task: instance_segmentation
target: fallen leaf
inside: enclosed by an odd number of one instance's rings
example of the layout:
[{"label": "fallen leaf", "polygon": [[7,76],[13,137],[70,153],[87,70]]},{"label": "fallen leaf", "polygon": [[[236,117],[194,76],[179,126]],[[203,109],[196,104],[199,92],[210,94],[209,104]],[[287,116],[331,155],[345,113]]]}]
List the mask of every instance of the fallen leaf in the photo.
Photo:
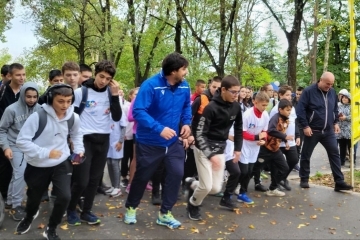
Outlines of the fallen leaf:
[{"label": "fallen leaf", "polygon": [[259,194],[255,194],[254,197],[259,198],[261,198],[261,195]]},{"label": "fallen leaf", "polygon": [[235,213],[239,215],[240,214],[241,214],[243,213],[239,210],[241,209],[234,209]]},{"label": "fallen leaf", "polygon": [[180,226],[180,227],[176,229],[183,230],[186,228],[184,226]]},{"label": "fallen leaf", "polygon": [[66,224],[63,225],[59,227],[64,230],[68,230],[68,225]]},{"label": "fallen leaf", "polygon": [[334,219],[339,220],[340,220],[340,217],[333,217]]},{"label": "fallen leaf", "polygon": [[229,228],[228,230],[231,232],[235,232],[235,228]]},{"label": "fallen leaf", "polygon": [[126,236],[127,234],[126,233],[122,233],[122,236]]},{"label": "fallen leaf", "polygon": [[329,230],[336,230],[336,228],[334,228],[330,227]]},{"label": "fallen leaf", "polygon": [[111,206],[113,204],[109,203],[104,204],[107,206]]},{"label": "fallen leaf", "polygon": [[117,218],[123,218],[123,213],[119,213],[117,216]]},{"label": "fallen leaf", "polygon": [[315,210],[323,212],[324,210],[322,208],[319,208],[315,209]]},{"label": "fallen leaf", "polygon": [[299,224],[297,228],[299,229],[306,226],[305,224]]},{"label": "fallen leaf", "polygon": [[115,206],[111,206],[107,209],[111,210],[117,208]]},{"label": "fallen leaf", "polygon": [[38,229],[44,229],[45,225],[42,223],[41,222],[38,226]]},{"label": "fallen leaf", "polygon": [[306,213],[302,212],[301,211],[300,215],[304,215]]},{"label": "fallen leaf", "polygon": [[255,229],[255,226],[251,224],[252,225],[249,225],[250,230],[251,229]]},{"label": "fallen leaf", "polygon": [[330,231],[331,234],[335,235],[336,233],[336,231]]},{"label": "fallen leaf", "polygon": [[269,222],[273,225],[276,225],[276,221],[274,220],[273,220]]},{"label": "fallen leaf", "polygon": [[206,221],[202,221],[197,224],[203,225],[206,224]]},{"label": "fallen leaf", "polygon": [[317,215],[313,215],[309,217],[311,218],[309,219],[317,219]]},{"label": "fallen leaf", "polygon": [[309,226],[311,224],[309,223],[305,223],[306,226]]},{"label": "fallen leaf", "polygon": [[289,207],[289,209],[296,209],[294,208],[296,207],[293,206]]},{"label": "fallen leaf", "polygon": [[191,229],[192,234],[193,233],[199,233],[199,230],[197,228],[193,227]]},{"label": "fallen leaf", "polygon": [[267,215],[269,213],[263,212],[261,212],[261,215]]}]

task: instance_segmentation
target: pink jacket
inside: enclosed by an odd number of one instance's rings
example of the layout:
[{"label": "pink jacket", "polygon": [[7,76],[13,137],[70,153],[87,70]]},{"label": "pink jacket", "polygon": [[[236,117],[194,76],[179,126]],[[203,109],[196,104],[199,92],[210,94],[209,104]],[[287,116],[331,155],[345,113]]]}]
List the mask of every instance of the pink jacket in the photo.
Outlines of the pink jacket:
[{"label": "pink jacket", "polygon": [[136,120],[133,117],[132,110],[133,112],[133,106],[135,101],[135,97],[131,103],[128,114],[128,121],[130,122],[134,122],[133,129],[133,134],[136,134],[137,124]]}]

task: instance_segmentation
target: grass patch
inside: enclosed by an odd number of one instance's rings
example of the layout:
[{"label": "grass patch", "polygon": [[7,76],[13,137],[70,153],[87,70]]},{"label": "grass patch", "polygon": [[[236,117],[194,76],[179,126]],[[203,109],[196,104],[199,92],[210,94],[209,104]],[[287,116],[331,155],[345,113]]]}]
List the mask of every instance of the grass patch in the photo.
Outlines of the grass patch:
[{"label": "grass patch", "polygon": [[[334,188],[335,185],[334,181],[333,176],[332,174],[324,174],[318,171],[317,171],[315,175],[312,177],[311,177],[309,182],[313,184],[325,186]],[[360,192],[360,170],[354,170],[354,191],[356,192]],[[350,184],[350,171],[343,171],[345,181],[349,184]]]}]

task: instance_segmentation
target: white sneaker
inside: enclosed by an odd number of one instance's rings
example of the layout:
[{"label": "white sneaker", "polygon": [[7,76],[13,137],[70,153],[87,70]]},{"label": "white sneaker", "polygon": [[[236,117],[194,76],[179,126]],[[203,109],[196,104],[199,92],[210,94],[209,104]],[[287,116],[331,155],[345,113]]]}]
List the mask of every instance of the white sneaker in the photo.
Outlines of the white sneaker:
[{"label": "white sneaker", "polygon": [[240,186],[241,188],[240,184],[238,184],[234,192],[235,195],[239,195],[240,191]]},{"label": "white sneaker", "polygon": [[105,191],[106,194],[111,194],[113,192],[114,188],[115,187],[112,187]]},{"label": "white sneaker", "polygon": [[268,196],[272,196],[281,197],[286,195],[286,194],[278,189],[274,189],[276,190],[267,190],[266,195]]},{"label": "white sneaker", "polygon": [[122,194],[121,189],[117,188],[114,188],[112,192],[111,191],[110,196],[115,197],[121,196]]}]

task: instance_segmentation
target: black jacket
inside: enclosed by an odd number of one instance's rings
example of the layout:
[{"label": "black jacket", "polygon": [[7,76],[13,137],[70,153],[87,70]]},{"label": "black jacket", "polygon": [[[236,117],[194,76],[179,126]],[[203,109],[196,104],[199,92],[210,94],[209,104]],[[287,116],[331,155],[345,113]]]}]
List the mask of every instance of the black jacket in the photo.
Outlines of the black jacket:
[{"label": "black jacket", "polygon": [[46,103],[46,99],[45,98],[47,94],[47,92],[50,87],[49,85],[48,87],[43,94],[39,97],[38,102],[38,104],[43,105],[41,104]]},{"label": "black jacket", "polygon": [[203,151],[203,152],[209,160],[214,155],[223,153],[229,133],[230,129],[234,122],[234,151],[241,151],[242,145],[242,117],[240,105],[236,102],[230,103],[224,101],[221,97],[219,89],[210,102],[205,108],[198,122],[194,122],[192,125],[193,133],[195,137],[195,143],[197,148]]},{"label": "black jacket", "polygon": [[[112,118],[115,121],[120,121],[122,114],[122,110],[120,104],[119,96],[111,96],[110,110]],[[83,82],[82,86],[84,86],[88,88],[90,88],[97,92],[103,92],[107,91],[107,87],[102,88],[104,89],[99,89],[95,87],[94,83],[94,79],[91,78]],[[75,112],[78,113],[79,108],[77,107],[75,107]]]},{"label": "black jacket", "polygon": [[304,89],[297,104],[296,109],[297,118],[301,128],[309,127],[314,130],[322,131],[325,130],[329,130],[333,128],[333,125],[339,121],[338,111],[337,96],[335,91],[332,87],[328,92],[324,92],[319,89],[317,83],[316,83]]},{"label": "black jacket", "polygon": [[6,108],[13,103],[17,102],[20,95],[20,91],[16,94],[15,95],[9,84],[12,82],[10,81],[8,81],[5,85],[1,86],[0,97],[1,98],[0,105],[0,120]]}]

